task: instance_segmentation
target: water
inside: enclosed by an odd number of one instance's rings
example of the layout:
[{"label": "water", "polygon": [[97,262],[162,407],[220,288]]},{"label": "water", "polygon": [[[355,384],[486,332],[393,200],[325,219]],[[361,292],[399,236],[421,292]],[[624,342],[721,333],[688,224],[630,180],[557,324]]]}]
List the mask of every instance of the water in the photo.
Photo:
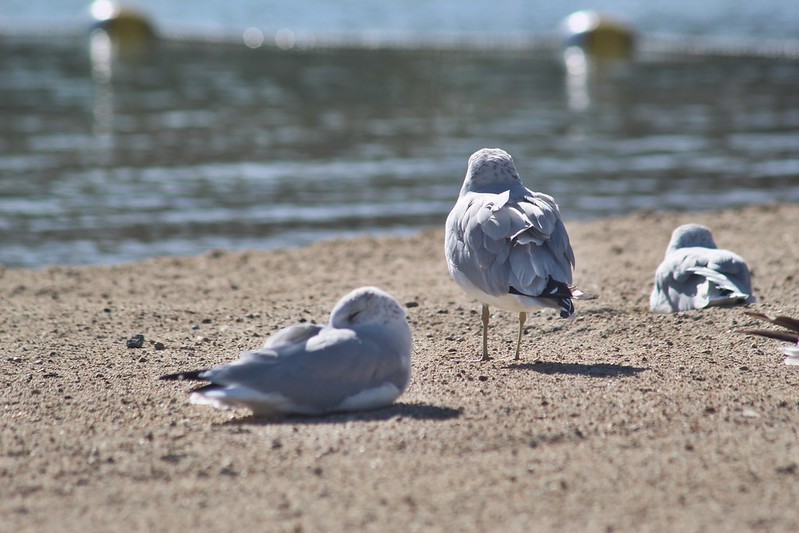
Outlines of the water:
[{"label": "water", "polygon": [[[657,33],[795,39],[799,20],[799,11],[794,0],[759,0],[755,2],[740,0],[647,0],[557,0],[403,0],[399,2],[386,2],[381,0],[272,0],[266,3],[262,0],[131,0],[124,2],[146,12],[162,32],[187,31],[209,34],[240,31],[252,25],[269,33],[286,27],[298,32],[392,32],[434,34],[467,32],[503,34],[512,33],[549,33],[568,14],[584,8],[616,14],[628,21],[643,33]],[[78,27],[86,21],[89,2],[82,0],[0,0],[0,25],[15,27]]]},{"label": "water", "polygon": [[[341,47],[280,49],[273,46],[250,49],[240,43],[207,38],[164,41],[140,60],[107,62],[101,42],[92,44],[82,31],[52,36],[21,32],[0,39],[0,264],[15,266],[114,263],[161,255],[197,254],[215,248],[233,249],[293,246],[341,235],[406,232],[442,224],[459,191],[468,156],[482,146],[500,146],[512,153],[527,185],[555,196],[567,221],[623,214],[636,209],[700,210],[777,201],[799,202],[799,60],[751,53],[740,56],[645,54],[627,68],[583,78],[567,75],[555,50],[544,46],[500,46],[483,49],[444,49],[407,43],[398,48]],[[198,36],[253,25],[254,2],[239,2],[235,17],[217,17],[207,1],[181,22]],[[432,32],[408,15],[396,22],[382,6],[347,20],[340,12],[331,28],[349,36],[392,20],[392,31]],[[758,16],[742,12],[737,35],[758,36]],[[16,13],[20,21],[37,25],[55,23],[26,8]],[[449,31],[474,30],[474,10],[468,10]],[[306,25],[273,25],[318,32],[323,16],[301,19]],[[669,17],[652,31],[674,32]],[[181,3],[152,2],[166,10]],[[500,34],[494,19],[486,30]],[[523,4],[507,1],[520,14]],[[649,14],[665,9],[656,2]]]}]

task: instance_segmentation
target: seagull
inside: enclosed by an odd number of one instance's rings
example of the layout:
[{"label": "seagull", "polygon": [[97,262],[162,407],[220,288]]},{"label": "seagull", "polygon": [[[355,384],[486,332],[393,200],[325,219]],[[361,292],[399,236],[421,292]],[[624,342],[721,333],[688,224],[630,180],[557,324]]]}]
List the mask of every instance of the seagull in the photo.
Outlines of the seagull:
[{"label": "seagull", "polygon": [[782,348],[782,352],[786,357],[784,361],[786,365],[795,366],[799,366],[799,319],[797,319],[782,315],[774,316],[753,312],[745,312],[745,314],[757,319],[769,322],[775,325],[783,327],[790,331],[769,330],[761,329],[751,329],[737,330],[741,333],[756,335],[791,342],[795,345]]},{"label": "seagull", "polygon": [[708,228],[698,224],[684,224],[674,230],[663,261],[657,268],[654,287],[650,297],[650,309],[656,313],[667,313],[725,305],[752,303],[756,300],[752,295],[750,272],[744,260],[736,254],[728,250],[718,249]]},{"label": "seagull", "polygon": [[575,312],[572,299],[590,299],[589,295],[572,286],[572,272],[575,262],[574,254],[557,205],[551,196],[532,191],[524,186],[509,154],[501,149],[482,148],[470,157],[466,174],[457,202],[447,217],[445,236],[445,253],[450,276],[464,291],[481,302],[483,330],[482,361],[489,360],[487,345],[487,332],[490,316],[489,306],[519,313],[519,330],[514,360],[519,360],[521,338],[528,311],[537,307],[558,309],[561,318],[571,318]]},{"label": "seagull", "polygon": [[406,390],[411,376],[412,335],[404,309],[392,296],[375,287],[362,287],[347,294],[334,306],[327,325],[307,324],[295,325],[282,329],[269,338],[261,349],[243,353],[237,361],[209,369],[184,372],[161,376],[161,380],[186,380],[211,382],[191,391],[190,402],[221,408],[241,407],[248,408],[257,416],[276,416],[288,414],[319,415],[335,412],[374,409],[388,406]]}]

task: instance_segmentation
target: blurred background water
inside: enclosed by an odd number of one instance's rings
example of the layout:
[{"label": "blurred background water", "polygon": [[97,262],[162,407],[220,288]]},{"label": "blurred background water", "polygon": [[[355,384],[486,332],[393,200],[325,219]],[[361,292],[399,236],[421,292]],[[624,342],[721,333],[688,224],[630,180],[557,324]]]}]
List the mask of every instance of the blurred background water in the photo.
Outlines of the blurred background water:
[{"label": "blurred background water", "polygon": [[[442,224],[458,193],[470,153],[484,146],[500,146],[511,153],[528,187],[555,195],[567,221],[625,214],[635,209],[702,210],[759,203],[799,201],[799,44],[799,10],[793,0],[556,2],[507,0],[377,1],[142,0],[134,4],[149,16],[162,39],[128,57],[115,53],[107,38],[89,35],[88,3],[65,0],[0,0],[0,264],[11,266],[114,263],[162,255],[198,254],[211,249],[262,249],[298,245],[336,236],[405,232]],[[568,13],[587,7],[614,13],[637,29],[641,50],[630,63],[571,75],[565,68],[555,30]]]}]

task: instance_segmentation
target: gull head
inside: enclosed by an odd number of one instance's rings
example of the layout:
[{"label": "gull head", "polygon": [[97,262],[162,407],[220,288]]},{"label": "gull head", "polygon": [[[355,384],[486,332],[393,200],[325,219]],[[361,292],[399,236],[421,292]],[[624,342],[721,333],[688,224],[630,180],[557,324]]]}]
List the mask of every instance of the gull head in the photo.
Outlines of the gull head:
[{"label": "gull head", "polygon": [[522,183],[510,155],[502,149],[496,148],[483,148],[474,153],[469,159],[467,171],[460,195],[470,192],[481,192],[498,193],[508,189],[514,184]]},{"label": "gull head", "polygon": [[710,229],[702,225],[696,224],[685,224],[678,227],[673,231],[669,245],[666,252],[668,254],[673,251],[681,248],[696,247],[710,248],[715,249],[717,246],[712,236]]},{"label": "gull head", "polygon": [[360,325],[381,325],[393,327],[403,326],[409,330],[406,314],[403,308],[395,298],[378,288],[369,286],[356,289],[344,296],[336,305],[330,314],[330,325],[337,328],[350,328]]}]

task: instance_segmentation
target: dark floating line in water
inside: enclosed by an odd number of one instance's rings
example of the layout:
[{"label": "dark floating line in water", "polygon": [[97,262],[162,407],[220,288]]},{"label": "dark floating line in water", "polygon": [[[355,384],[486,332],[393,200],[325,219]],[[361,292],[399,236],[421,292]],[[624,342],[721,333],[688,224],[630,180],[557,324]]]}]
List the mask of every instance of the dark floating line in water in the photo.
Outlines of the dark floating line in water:
[{"label": "dark floating line in water", "polygon": [[787,58],[795,59],[799,57],[799,40],[793,39],[762,39],[747,37],[698,37],[678,35],[654,34],[642,40],[639,45],[641,52],[646,53],[680,56],[715,56],[738,57]]},{"label": "dark floating line in water", "polygon": [[[253,28],[248,28],[241,32],[209,32],[169,31],[162,34],[163,39],[178,41],[214,42],[232,44],[246,44],[246,31],[256,31],[257,47],[301,50],[306,49],[365,49],[388,50],[425,50],[485,52],[508,51],[514,52],[558,50],[562,47],[563,37],[557,32],[537,34],[511,33],[448,33],[436,34],[420,32],[318,32],[281,30],[269,33]],[[639,36],[637,48],[644,55],[799,58],[799,40],[789,39],[762,39],[747,37],[715,37],[660,34]]]},{"label": "dark floating line in water", "polygon": [[[183,43],[239,45],[254,48],[293,50],[335,49],[422,50],[485,52],[510,51],[515,52],[557,50],[562,47],[563,36],[557,32],[535,34],[518,32],[504,33],[469,32],[444,33],[390,31],[320,32],[284,29],[267,32],[250,26],[241,30],[203,31],[176,28],[158,31],[158,39]],[[746,57],[780,58],[799,59],[799,39],[770,39],[750,37],[718,36],[698,36],[654,33],[638,36],[636,45],[639,55]],[[0,24],[0,37],[43,39],[78,37],[88,34],[90,25],[63,25],[57,28],[33,26],[7,26]]]}]

